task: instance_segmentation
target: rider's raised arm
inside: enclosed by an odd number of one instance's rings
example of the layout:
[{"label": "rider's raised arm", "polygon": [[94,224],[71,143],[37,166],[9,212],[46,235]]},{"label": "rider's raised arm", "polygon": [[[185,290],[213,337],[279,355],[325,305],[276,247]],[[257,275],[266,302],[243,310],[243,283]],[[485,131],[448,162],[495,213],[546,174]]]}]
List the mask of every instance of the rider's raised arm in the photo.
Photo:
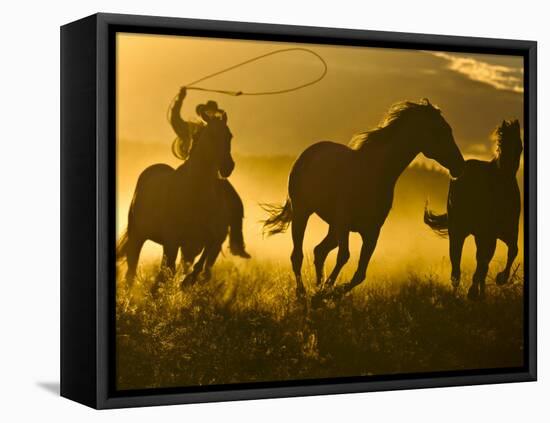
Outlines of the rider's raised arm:
[{"label": "rider's raised arm", "polygon": [[182,87],[175,101],[174,102],[170,111],[170,122],[174,130],[180,139],[188,141],[187,140],[191,135],[190,127],[189,122],[182,119],[180,114],[183,101],[186,95],[186,88]]}]

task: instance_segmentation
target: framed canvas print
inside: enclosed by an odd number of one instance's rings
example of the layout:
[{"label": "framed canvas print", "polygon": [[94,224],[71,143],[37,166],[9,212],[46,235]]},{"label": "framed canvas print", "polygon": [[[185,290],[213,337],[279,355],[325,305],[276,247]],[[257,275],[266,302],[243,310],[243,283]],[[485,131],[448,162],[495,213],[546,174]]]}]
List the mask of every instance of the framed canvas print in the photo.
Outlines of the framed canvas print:
[{"label": "framed canvas print", "polygon": [[106,408],[536,380],[536,42],[120,15],[96,14],[61,28],[61,269],[61,395],[96,408]]}]

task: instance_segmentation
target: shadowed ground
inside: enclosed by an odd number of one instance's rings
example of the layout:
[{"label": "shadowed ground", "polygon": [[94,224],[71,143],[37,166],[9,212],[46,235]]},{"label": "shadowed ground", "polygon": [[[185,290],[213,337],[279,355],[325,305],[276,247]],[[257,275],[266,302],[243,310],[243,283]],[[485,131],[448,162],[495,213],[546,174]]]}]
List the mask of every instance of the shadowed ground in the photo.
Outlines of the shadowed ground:
[{"label": "shadowed ground", "polygon": [[[162,290],[154,301],[145,288],[152,284],[154,267],[143,269],[131,303],[124,285],[119,285],[117,301],[117,385],[119,389],[165,387],[366,375],[522,366],[523,361],[523,274],[515,273],[509,286],[497,287],[489,274],[486,302],[467,301],[464,286],[455,295],[449,283],[431,276],[410,276],[392,280],[371,280],[338,303],[304,314],[294,300],[294,282],[288,269],[268,262],[240,267],[223,260],[215,269],[213,280],[204,285],[200,283],[181,292],[175,279]],[[305,281],[311,294],[313,277],[311,266],[306,266]]]}]

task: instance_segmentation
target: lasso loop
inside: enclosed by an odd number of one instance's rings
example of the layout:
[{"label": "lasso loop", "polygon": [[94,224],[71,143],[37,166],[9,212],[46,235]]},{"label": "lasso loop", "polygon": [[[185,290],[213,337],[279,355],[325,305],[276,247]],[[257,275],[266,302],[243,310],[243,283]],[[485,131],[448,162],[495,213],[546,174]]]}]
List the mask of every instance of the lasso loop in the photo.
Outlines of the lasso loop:
[{"label": "lasso loop", "polygon": [[[310,86],[322,80],[326,75],[328,71],[328,66],[324,59],[317,53],[309,49],[297,47],[295,48],[288,48],[276,50],[247,60],[234,65],[203,77],[186,85],[187,90],[194,90],[236,96],[251,96],[272,95],[288,93]],[[273,55],[284,53],[291,51],[302,51],[313,55],[322,63],[323,69],[320,75],[316,78],[306,83],[286,89],[257,92],[249,92],[225,90],[221,90],[194,86],[197,84],[227,72]],[[177,97],[177,93],[170,103],[167,113],[167,119],[170,123],[170,111],[174,102]]]},{"label": "lasso loop", "polygon": [[[216,72],[201,78],[186,85],[187,89],[191,89],[203,91],[213,92],[230,95],[237,96],[271,95],[280,94],[291,92],[301,89],[314,84],[322,80],[327,73],[328,67],[324,59],[319,54],[309,49],[296,47],[298,48],[289,48],[277,50],[258,56]],[[320,76],[309,82],[290,88],[279,90],[256,92],[231,91],[225,90],[218,90],[199,87],[195,87],[196,84],[207,80],[240,67],[274,55],[291,51],[302,51],[313,55],[323,64],[323,70]]]}]

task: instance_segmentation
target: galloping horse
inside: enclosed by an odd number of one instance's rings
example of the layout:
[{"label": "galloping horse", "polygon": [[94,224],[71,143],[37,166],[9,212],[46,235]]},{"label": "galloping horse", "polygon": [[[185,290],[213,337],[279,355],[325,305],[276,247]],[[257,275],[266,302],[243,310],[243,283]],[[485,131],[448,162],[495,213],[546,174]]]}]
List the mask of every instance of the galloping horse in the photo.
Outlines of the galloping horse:
[{"label": "galloping horse", "polygon": [[[328,235],[314,248],[314,262],[319,290],[314,299],[337,297],[351,290],[365,279],[367,267],[376,245],[380,230],[392,206],[394,186],[401,173],[420,152],[436,160],[451,171],[452,176],[458,176],[462,171],[465,162],[454,140],[451,128],[439,111],[425,99],[420,102],[401,102],[392,106],[379,126],[375,129],[356,135],[349,146],[327,141],[318,142],[306,149],[299,157],[290,171],[287,200],[283,207],[267,206],[271,216],[263,223],[270,235],[285,231],[291,222],[294,248],[290,257],[297,284],[296,291],[298,298],[304,298],[305,290],[301,275],[303,256],[302,247],[305,230],[310,215],[315,213],[329,224]],[[351,281],[334,287],[338,274],[350,256],[348,243],[350,231],[358,232],[363,240],[358,267]],[[323,273],[324,263],[329,252],[338,246],[336,266],[325,282]]]},{"label": "galloping horse", "polygon": [[[208,118],[207,124],[191,147],[188,160],[175,170],[166,164],[155,164],[144,170],[139,177],[129,211],[127,232],[120,238],[116,253],[119,259],[126,258],[128,265],[126,280],[131,284],[135,276],[141,248],[146,240],[151,240],[163,246],[163,265],[174,271],[178,249],[181,248],[184,260],[192,263],[202,250],[201,256],[184,282],[194,282],[203,270],[207,279],[227,234],[229,221],[224,212],[223,197],[219,177],[229,177],[234,168],[234,162],[231,156],[231,143],[232,135],[227,125],[227,117],[224,112],[220,117]],[[162,272],[160,272],[155,287],[162,279]]]},{"label": "galloping horse", "polygon": [[467,160],[462,177],[450,182],[447,206],[447,213],[439,215],[433,213],[426,206],[424,220],[437,234],[449,236],[451,262],[452,266],[451,281],[454,287],[459,286],[461,275],[460,263],[465,238],[470,235],[475,236],[477,267],[467,296],[472,299],[485,295],[485,280],[490,262],[494,254],[497,239],[502,240],[508,247],[507,262],[504,269],[497,275],[496,282],[500,285],[505,284],[509,279],[511,267],[518,251],[518,229],[521,205],[520,193],[516,177],[523,148],[521,139],[519,122],[516,120],[512,122],[504,121],[494,132],[497,145],[497,153],[492,161]]}]

